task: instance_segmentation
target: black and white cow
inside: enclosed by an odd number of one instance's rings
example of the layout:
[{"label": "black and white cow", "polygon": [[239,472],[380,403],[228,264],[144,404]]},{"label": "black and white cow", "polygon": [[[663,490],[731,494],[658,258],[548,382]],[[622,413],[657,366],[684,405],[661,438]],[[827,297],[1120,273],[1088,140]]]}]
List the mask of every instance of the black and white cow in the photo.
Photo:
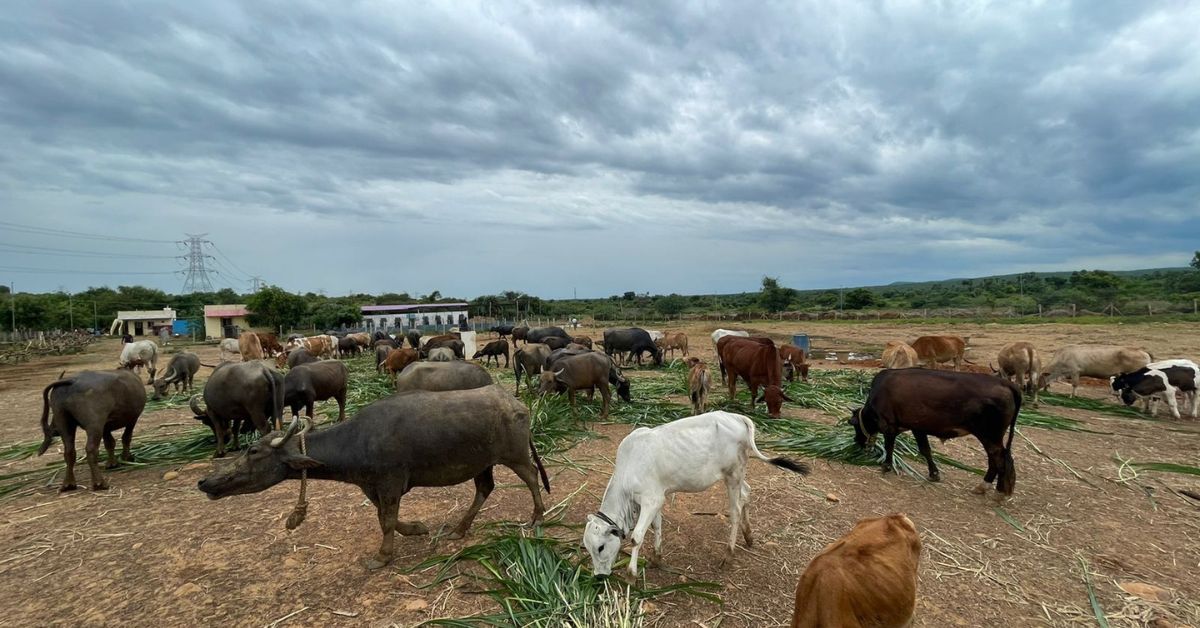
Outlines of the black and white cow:
[{"label": "black and white cow", "polygon": [[1189,415],[1196,418],[1200,399],[1197,390],[1200,386],[1200,366],[1190,360],[1178,359],[1151,363],[1139,370],[1114,377],[1111,383],[1112,389],[1119,394],[1125,405],[1132,405],[1139,398],[1144,399],[1146,410],[1153,416],[1156,412],[1158,399],[1165,400],[1174,419],[1179,419],[1180,415],[1176,399],[1176,391],[1182,393],[1184,403],[1189,405]]}]

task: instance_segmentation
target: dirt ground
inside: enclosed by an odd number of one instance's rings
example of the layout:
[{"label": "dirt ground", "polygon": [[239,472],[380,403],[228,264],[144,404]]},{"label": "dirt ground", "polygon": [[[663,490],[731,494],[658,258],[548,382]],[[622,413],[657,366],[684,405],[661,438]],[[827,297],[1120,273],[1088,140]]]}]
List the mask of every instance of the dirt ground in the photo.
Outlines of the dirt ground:
[{"label": "dirt ground", "polygon": [[[878,469],[813,460],[813,473],[805,479],[753,461],[749,469],[755,547],[741,549],[734,563],[721,567],[725,501],[723,488],[677,497],[664,510],[664,566],[645,571],[649,583],[666,584],[689,578],[719,582],[723,606],[683,596],[660,598],[647,606],[649,624],[665,626],[780,626],[789,622],[796,582],[813,556],[864,517],[905,511],[916,524],[924,540],[915,626],[1095,625],[1084,571],[1111,626],[1200,626],[1200,504],[1176,491],[1200,491],[1200,477],[1122,470],[1117,458],[1200,465],[1200,423],[1193,419],[1145,421],[1054,407],[1053,413],[1083,421],[1096,434],[1024,428],[1014,445],[1018,477],[1015,496],[998,511],[992,502],[969,492],[977,477],[943,465],[939,484],[900,475],[881,475]],[[260,494],[210,501],[194,486],[214,465],[207,462],[112,473],[110,491],[56,493],[57,484],[0,502],[0,582],[9,612],[0,614],[0,625],[269,625],[286,616],[278,625],[410,626],[428,619],[492,610],[489,598],[468,582],[427,587],[432,573],[404,573],[409,566],[472,542],[422,537],[400,538],[394,566],[370,573],[359,562],[378,548],[379,530],[373,509],[354,486],[317,482],[309,486],[309,519],[292,533],[282,525],[296,498],[298,483],[287,482]],[[970,359],[982,369],[1005,341],[1030,340],[1045,354],[1066,343],[1101,342],[1143,346],[1156,356],[1200,358],[1200,339],[1191,325],[957,325],[937,327],[894,323],[751,323],[748,328],[788,340],[793,333],[808,333],[814,342],[814,369],[843,367],[845,352],[876,353],[885,342],[934,332],[970,336]],[[40,439],[41,389],[63,370],[112,367],[120,345],[107,339],[80,355],[0,368],[0,445]],[[585,441],[565,455],[587,472],[551,464],[552,504],[577,491],[564,518],[577,522],[596,509],[608,478],[617,442],[631,430],[627,425],[601,425],[599,439]],[[453,525],[473,498],[470,483],[442,489],[417,489],[403,500],[400,519],[421,519],[434,531]],[[475,523],[526,519],[532,506],[527,491],[509,471],[498,469],[496,490]],[[193,428],[190,411],[168,410],[144,414],[135,437]],[[956,439],[933,447],[968,464],[983,465],[984,455],[974,440]],[[685,326],[695,353],[712,360],[711,323]],[[0,462],[0,475],[62,457],[58,440],[43,459]],[[834,419],[812,410],[785,407],[785,417],[832,423]],[[217,363],[215,346],[198,348],[204,363]],[[1105,398],[1105,389],[1093,385],[1081,394]],[[85,464],[78,471],[81,486],[90,478]],[[838,351],[838,361],[819,358]]]}]

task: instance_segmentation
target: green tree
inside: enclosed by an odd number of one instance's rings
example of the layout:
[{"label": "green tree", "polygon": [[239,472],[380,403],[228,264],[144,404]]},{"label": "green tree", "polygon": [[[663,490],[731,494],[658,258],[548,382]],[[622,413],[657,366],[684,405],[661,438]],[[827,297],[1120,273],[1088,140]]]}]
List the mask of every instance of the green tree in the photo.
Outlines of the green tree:
[{"label": "green tree", "polygon": [[1190,263],[1190,266],[1195,269],[1200,270],[1200,251],[1196,251]]},{"label": "green tree", "polygon": [[343,326],[353,326],[361,322],[362,318],[359,308],[349,304],[326,301],[311,309],[310,318],[314,325],[319,329]]},{"label": "green tree", "polygon": [[247,308],[251,311],[250,322],[255,325],[265,326],[274,329],[282,328],[287,329],[294,327],[303,319],[307,312],[307,302],[303,297],[288,292],[276,286],[266,286],[247,300]]},{"label": "green tree", "polygon": [[687,307],[687,300],[683,297],[677,294],[672,294],[665,296],[661,296],[656,299],[654,303],[654,308],[663,315],[669,317],[678,315]]},{"label": "green tree", "polygon": [[862,288],[857,288],[845,293],[844,300],[844,308],[855,310],[861,309],[875,305],[877,301],[874,293],[869,290]]},{"label": "green tree", "polygon": [[762,279],[762,288],[759,294],[758,302],[763,308],[769,312],[779,312],[788,308],[796,295],[796,291],[792,289],[779,286],[778,278],[764,276]]}]

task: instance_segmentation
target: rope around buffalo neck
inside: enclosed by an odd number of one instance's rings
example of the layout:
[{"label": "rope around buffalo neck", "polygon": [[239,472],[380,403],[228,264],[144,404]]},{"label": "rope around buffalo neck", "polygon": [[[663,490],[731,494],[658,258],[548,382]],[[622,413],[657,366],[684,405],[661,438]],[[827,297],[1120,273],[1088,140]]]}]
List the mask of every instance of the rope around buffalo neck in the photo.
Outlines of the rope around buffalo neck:
[{"label": "rope around buffalo neck", "polygon": [[[307,485],[307,468],[302,468],[300,490],[297,503],[287,519],[286,526],[287,530],[293,530],[303,523],[306,517],[307,511],[306,489]],[[304,432],[300,432],[300,451],[302,455],[306,456],[306,436]]]}]

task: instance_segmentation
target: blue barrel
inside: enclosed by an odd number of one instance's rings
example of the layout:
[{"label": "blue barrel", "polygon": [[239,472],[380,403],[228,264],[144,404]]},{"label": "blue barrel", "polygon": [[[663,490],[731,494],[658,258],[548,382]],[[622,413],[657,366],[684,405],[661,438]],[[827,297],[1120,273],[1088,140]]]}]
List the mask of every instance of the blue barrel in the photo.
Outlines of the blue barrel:
[{"label": "blue barrel", "polygon": [[794,334],[792,340],[792,344],[804,351],[807,355],[810,351],[810,344],[808,334]]}]

